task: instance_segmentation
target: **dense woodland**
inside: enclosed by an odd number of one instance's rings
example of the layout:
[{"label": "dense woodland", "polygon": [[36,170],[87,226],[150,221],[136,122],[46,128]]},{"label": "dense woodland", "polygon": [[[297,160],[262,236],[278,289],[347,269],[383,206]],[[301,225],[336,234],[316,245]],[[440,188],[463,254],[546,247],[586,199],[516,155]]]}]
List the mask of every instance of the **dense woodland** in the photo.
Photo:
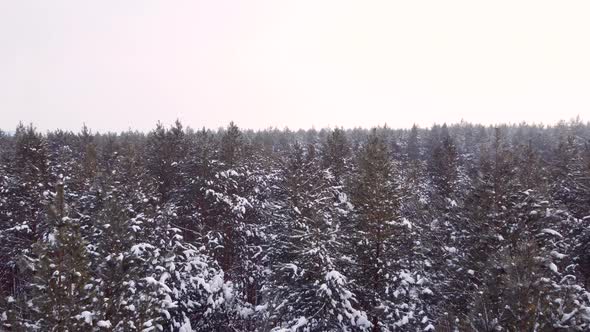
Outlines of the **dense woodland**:
[{"label": "dense woodland", "polygon": [[485,126],[463,123],[429,128],[393,129],[385,126],[372,129],[240,130],[235,124],[213,131],[158,124],[151,132],[96,133],[85,127],[77,133],[59,130],[42,134],[31,125],[20,125],[13,133],[0,133],[0,331],[506,331],[590,331],[590,124],[574,120],[550,126],[524,124]]}]

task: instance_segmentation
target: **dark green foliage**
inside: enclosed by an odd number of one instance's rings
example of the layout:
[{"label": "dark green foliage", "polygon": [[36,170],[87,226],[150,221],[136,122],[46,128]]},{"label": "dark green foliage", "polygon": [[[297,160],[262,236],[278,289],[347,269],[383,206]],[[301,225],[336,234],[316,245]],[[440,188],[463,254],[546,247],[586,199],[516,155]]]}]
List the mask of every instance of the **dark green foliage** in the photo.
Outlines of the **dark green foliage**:
[{"label": "dark green foliage", "polygon": [[23,258],[32,269],[33,278],[31,282],[30,315],[30,321],[32,325],[41,330],[48,331],[71,331],[82,330],[86,319],[83,313],[89,311],[91,301],[86,286],[90,279],[89,263],[88,254],[80,230],[79,219],[71,217],[75,214],[66,207],[63,185],[59,184],[55,196],[54,201],[49,210],[48,217],[47,233],[33,246],[33,256]]}]

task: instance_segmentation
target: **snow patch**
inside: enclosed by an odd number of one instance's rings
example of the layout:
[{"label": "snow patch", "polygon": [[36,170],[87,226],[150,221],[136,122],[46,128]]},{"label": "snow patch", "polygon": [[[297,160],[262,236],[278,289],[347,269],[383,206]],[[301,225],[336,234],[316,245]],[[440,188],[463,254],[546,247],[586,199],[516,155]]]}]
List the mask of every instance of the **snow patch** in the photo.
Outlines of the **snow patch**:
[{"label": "snow patch", "polygon": [[546,228],[548,229],[544,229],[540,232],[543,233],[548,234],[560,237],[561,238],[563,237],[560,233],[552,229],[550,229]]},{"label": "snow patch", "polygon": [[300,328],[306,325],[307,325],[308,321],[307,318],[303,317],[299,317],[299,318],[296,324],[291,327],[290,330],[291,332],[295,332]]},{"label": "snow patch", "polygon": [[99,327],[110,328],[112,325],[110,321],[106,320],[102,320],[98,321],[96,325]]},{"label": "snow patch", "polygon": [[91,312],[87,311],[83,311],[78,315],[74,317],[79,320],[83,319],[86,324],[92,325],[92,319],[93,315]]}]

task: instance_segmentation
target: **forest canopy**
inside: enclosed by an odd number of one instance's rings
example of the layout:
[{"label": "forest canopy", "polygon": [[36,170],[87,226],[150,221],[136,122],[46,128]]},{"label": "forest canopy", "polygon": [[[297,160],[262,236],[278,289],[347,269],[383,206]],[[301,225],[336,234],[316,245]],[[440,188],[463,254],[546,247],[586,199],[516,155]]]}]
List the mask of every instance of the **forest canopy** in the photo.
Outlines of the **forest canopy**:
[{"label": "forest canopy", "polygon": [[435,125],[430,128],[395,129],[386,126],[370,129],[242,130],[233,123],[218,130],[185,128],[179,121],[170,126],[158,123],[151,132],[98,133],[85,126],[78,132],[59,130],[42,133],[32,125],[19,125],[13,133],[0,132],[0,331],[498,331],[590,331],[590,123],[574,120],[549,126],[530,124],[488,126],[466,123]]}]

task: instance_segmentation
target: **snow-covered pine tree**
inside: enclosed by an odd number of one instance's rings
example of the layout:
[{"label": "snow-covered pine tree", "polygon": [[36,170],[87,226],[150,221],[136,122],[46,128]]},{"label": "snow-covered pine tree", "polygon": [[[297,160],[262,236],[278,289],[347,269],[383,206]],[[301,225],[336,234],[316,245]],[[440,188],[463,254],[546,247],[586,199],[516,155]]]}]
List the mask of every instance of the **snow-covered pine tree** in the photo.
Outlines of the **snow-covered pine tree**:
[{"label": "snow-covered pine tree", "polygon": [[419,128],[415,123],[410,130],[407,140],[406,145],[406,156],[407,160],[412,161],[420,159],[421,155],[420,147],[419,142]]},{"label": "snow-covered pine tree", "polygon": [[336,180],[329,171],[320,167],[320,161],[316,157],[313,145],[309,145],[306,152],[299,144],[294,144],[292,151],[283,164],[280,182],[274,196],[276,200],[272,229],[273,239],[270,251],[272,273],[267,288],[267,316],[262,330],[284,331],[301,329],[307,331],[338,331],[366,327],[368,323],[365,314],[355,309],[356,301],[345,273],[349,260],[343,259],[344,245],[341,223],[350,211],[350,206],[344,193],[340,190]]},{"label": "snow-covered pine tree", "polygon": [[148,136],[146,144],[146,149],[147,157],[145,162],[148,173],[156,183],[160,199],[164,202],[172,198],[181,178],[179,170],[182,169],[182,163],[186,156],[187,149],[187,143],[185,133],[182,124],[177,120],[174,125],[168,130],[159,122],[156,127]]},{"label": "snow-covered pine tree", "polygon": [[94,141],[94,136],[88,127],[84,125],[78,137],[79,137],[80,150],[82,153],[81,163],[84,177],[87,181],[92,181],[92,180],[98,171],[97,152],[96,144]]},{"label": "snow-covered pine tree", "polygon": [[[1,187],[0,194],[0,239],[2,244],[0,248],[0,294],[12,307],[16,303],[22,304],[26,289],[31,281],[30,270],[21,268],[18,263],[18,257],[25,255],[31,255],[32,246],[46,230],[45,223],[46,215],[44,202],[49,196],[48,154],[46,140],[32,125],[26,126],[20,124],[16,129],[10,149],[4,151],[2,163],[3,176],[0,182]],[[21,311],[27,310],[21,304]]]},{"label": "snow-covered pine tree", "polygon": [[86,313],[89,313],[90,301],[86,287],[90,279],[89,270],[90,264],[84,241],[80,232],[79,221],[65,203],[63,184],[58,184],[56,190],[53,203],[50,207],[47,220],[47,231],[33,247],[34,256],[23,256],[24,265],[31,266],[33,275],[31,286],[30,299],[28,303],[30,312],[30,324],[25,328],[43,331],[76,331],[83,330],[86,322],[90,319]]},{"label": "snow-covered pine tree", "polygon": [[323,167],[330,170],[337,182],[343,183],[350,170],[350,146],[344,130],[342,129],[336,128],[327,136],[322,149],[322,157]]},{"label": "snow-covered pine tree", "polygon": [[442,127],[439,137],[440,141],[435,144],[432,157],[429,160],[429,169],[436,192],[440,197],[449,198],[454,191],[458,174],[458,153],[454,142],[445,123]]},{"label": "snow-covered pine tree", "polygon": [[467,320],[470,328],[480,331],[512,330],[519,331],[533,330],[544,331],[564,330],[583,331],[588,329],[590,322],[590,301],[587,291],[577,277],[577,267],[573,258],[575,244],[562,241],[564,233],[569,232],[576,228],[577,221],[551,205],[550,201],[531,190],[512,194],[503,217],[506,228],[498,250],[490,256],[486,264],[489,272],[481,279],[482,283],[474,297],[474,306]]},{"label": "snow-covered pine tree", "polygon": [[373,331],[386,331],[413,328],[422,324],[427,328],[429,324],[428,319],[421,318],[420,297],[432,294],[427,287],[428,281],[420,273],[420,269],[415,269],[415,258],[410,249],[414,244],[412,224],[407,220],[400,217],[400,194],[388,148],[376,130],[372,130],[367,142],[359,152],[355,179],[350,189],[354,206],[354,216],[356,223],[353,258],[355,266],[354,273],[355,293],[358,297],[360,306],[369,316]]},{"label": "snow-covered pine tree", "polygon": [[[428,324],[426,328],[430,329],[439,328],[443,329],[449,319],[448,310],[445,303],[450,302],[457,292],[449,289],[453,279],[461,268],[457,263],[457,257],[463,235],[458,224],[463,203],[463,197],[462,192],[467,189],[468,181],[460,164],[455,141],[450,135],[445,124],[439,134],[440,140],[433,143],[432,156],[426,156],[427,163],[420,160],[410,160],[404,164],[406,170],[403,174],[401,185],[404,195],[402,200],[401,209],[402,216],[411,221],[414,226],[415,245],[411,249],[416,257],[414,269],[422,269],[421,273],[430,283],[429,289],[432,293],[428,296],[424,296],[421,303]],[[437,316],[440,321],[434,321]]]},{"label": "snow-covered pine tree", "polygon": [[[193,170],[195,174],[183,195],[183,201],[193,201],[187,206],[192,206],[190,210],[183,209],[184,230],[190,229],[188,236],[202,236],[210,256],[214,257],[223,271],[226,300],[224,304],[224,317],[214,320],[220,324],[217,328],[223,326],[238,329],[251,329],[255,321],[253,314],[260,301],[259,293],[264,271],[261,261],[264,257],[261,242],[264,236],[265,204],[263,200],[266,191],[265,184],[269,176],[265,171],[264,163],[253,156],[247,156],[244,152],[247,147],[247,143],[239,129],[232,123],[222,134],[217,151],[196,149],[214,158],[207,160],[188,161],[198,167]],[[187,218],[185,213],[190,213],[194,218]],[[199,138],[208,140],[205,133]]]},{"label": "snow-covered pine tree", "polygon": [[506,237],[507,231],[510,226],[504,222],[506,207],[510,202],[511,195],[517,191],[517,184],[515,180],[515,168],[513,160],[513,155],[506,144],[503,133],[497,128],[495,132],[494,141],[490,144],[482,143],[478,171],[472,182],[472,189],[466,194],[463,209],[456,216],[454,221],[461,233],[454,246],[443,247],[449,254],[451,267],[446,278],[445,294],[448,294],[444,308],[448,314],[443,324],[455,328],[471,328],[465,326],[470,319],[467,315],[472,310],[472,305],[481,294],[478,290],[484,281],[497,275],[498,271],[489,262],[491,254],[498,251]]},{"label": "snow-covered pine tree", "polygon": [[[199,247],[185,241],[181,234],[181,230],[175,227],[176,215],[173,208],[168,208],[155,211],[154,215],[145,220],[146,227],[142,231],[142,238],[150,240],[132,247],[132,251],[140,249],[139,257],[145,257],[143,268],[145,277],[138,284],[140,288],[148,293],[150,297],[156,299],[155,304],[160,317],[151,322],[156,327],[172,331],[182,328],[188,330],[206,331],[219,328],[221,322],[216,319],[221,318],[227,309],[226,303],[232,300],[232,295],[224,282],[224,274],[215,261],[208,254],[203,246]],[[195,244],[203,243],[203,239],[198,239]]]},{"label": "snow-covered pine tree", "polygon": [[[469,254],[464,266],[472,266],[471,271],[473,285],[470,302],[474,304],[469,313],[464,322],[464,328],[486,331],[495,331],[499,329],[518,330],[553,330],[559,328],[570,328],[574,330],[584,330],[587,323],[588,299],[584,298],[585,291],[575,279],[575,266],[567,262],[568,253],[572,250],[572,245],[559,241],[562,232],[573,225],[567,216],[552,206],[546,192],[543,197],[544,184],[531,182],[530,178],[544,179],[539,173],[542,168],[535,168],[533,162],[537,159],[531,149],[520,161],[507,150],[500,132],[496,131],[495,140],[482,168],[482,180],[477,187],[469,208],[471,221],[466,228],[475,233],[469,237],[477,243],[468,242]],[[562,266],[567,266],[569,276],[565,277],[560,271]],[[528,176],[519,177],[524,168],[528,169]],[[526,187],[532,185],[542,190],[538,192]]]},{"label": "snow-covered pine tree", "polygon": [[146,295],[138,290],[137,285],[141,283],[147,269],[145,257],[142,251],[149,249],[149,244],[142,241],[143,217],[135,217],[130,204],[122,205],[110,193],[104,208],[93,218],[94,226],[92,237],[92,244],[89,249],[93,264],[93,279],[89,291],[92,295],[91,321],[88,326],[89,331],[94,325],[98,330],[102,327],[115,330],[142,330],[141,322],[151,319],[142,317],[146,316],[156,319],[161,315],[155,310],[157,301],[149,302]]}]

